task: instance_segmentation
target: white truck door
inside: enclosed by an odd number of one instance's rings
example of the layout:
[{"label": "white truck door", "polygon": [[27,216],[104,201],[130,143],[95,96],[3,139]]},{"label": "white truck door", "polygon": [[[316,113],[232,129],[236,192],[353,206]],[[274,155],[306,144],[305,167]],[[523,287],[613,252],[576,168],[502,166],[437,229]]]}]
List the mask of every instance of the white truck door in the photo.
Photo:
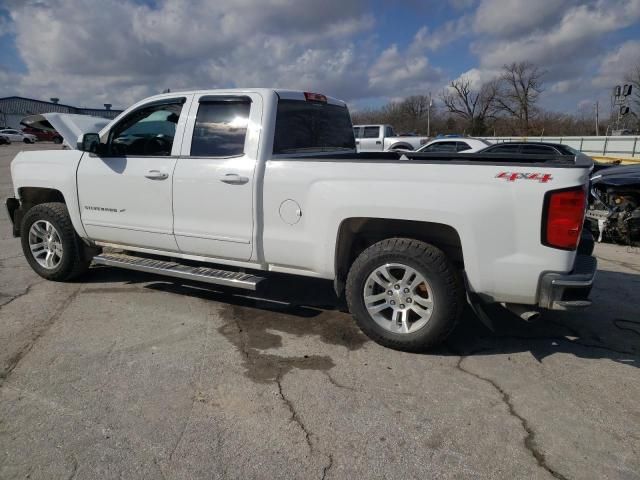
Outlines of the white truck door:
[{"label": "white truck door", "polygon": [[175,168],[173,201],[174,209],[174,233],[180,250],[186,254],[237,260],[250,260],[253,248],[253,217],[254,173],[257,163],[263,104],[262,97],[255,93],[217,93],[213,95],[195,95],[189,114],[181,155]]},{"label": "white truck door", "polygon": [[361,132],[361,136],[359,140],[359,151],[364,152],[375,152],[383,150],[383,141],[382,128],[379,126],[364,126]]},{"label": "white truck door", "polygon": [[186,118],[186,110],[192,95],[153,101],[137,107],[124,117],[108,131],[105,151],[100,156],[86,153],[78,169],[78,191],[82,222],[90,238],[99,241],[172,251],[179,251],[173,233],[172,194],[172,176],[180,149]]}]

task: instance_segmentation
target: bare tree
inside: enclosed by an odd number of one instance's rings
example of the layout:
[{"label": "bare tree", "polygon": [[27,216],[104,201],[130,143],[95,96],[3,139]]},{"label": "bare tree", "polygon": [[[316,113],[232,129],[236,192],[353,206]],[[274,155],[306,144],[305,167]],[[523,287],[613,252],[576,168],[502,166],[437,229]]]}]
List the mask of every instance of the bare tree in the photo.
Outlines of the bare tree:
[{"label": "bare tree", "polygon": [[492,81],[484,84],[478,90],[474,90],[472,86],[471,81],[468,77],[462,77],[452,81],[447,90],[443,91],[440,96],[441,100],[445,107],[449,112],[462,118],[468,123],[469,130],[472,135],[478,135],[484,133],[486,120],[496,114],[496,102],[498,91],[498,86],[496,81]]},{"label": "bare tree", "polygon": [[521,133],[525,135],[529,134],[531,119],[537,114],[536,103],[542,90],[543,80],[545,72],[530,62],[515,62],[503,66],[502,73],[499,78],[499,94],[497,98],[497,104],[499,109],[516,119],[520,125]]}]

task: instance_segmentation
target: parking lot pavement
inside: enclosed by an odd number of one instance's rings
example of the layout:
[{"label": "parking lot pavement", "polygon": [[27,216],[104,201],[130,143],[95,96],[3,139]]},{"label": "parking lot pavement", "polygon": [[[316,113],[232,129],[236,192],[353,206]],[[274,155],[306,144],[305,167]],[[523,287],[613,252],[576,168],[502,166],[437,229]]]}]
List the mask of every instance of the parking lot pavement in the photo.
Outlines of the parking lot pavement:
[{"label": "parking lot pavement", "polygon": [[[580,313],[552,313],[532,326],[496,313],[497,330],[491,333],[468,313],[444,347],[425,356],[387,350],[368,340],[338,306],[328,282],[275,276],[258,297],[232,290],[177,284],[159,277],[101,267],[92,268],[82,282],[65,284],[42,281],[28,266],[3,214],[0,224],[0,479],[204,478],[495,478],[640,479],[640,251],[618,246],[597,245],[600,269],[593,295],[596,305]],[[46,146],[0,145],[0,197],[11,194],[9,163],[18,150]]]}]

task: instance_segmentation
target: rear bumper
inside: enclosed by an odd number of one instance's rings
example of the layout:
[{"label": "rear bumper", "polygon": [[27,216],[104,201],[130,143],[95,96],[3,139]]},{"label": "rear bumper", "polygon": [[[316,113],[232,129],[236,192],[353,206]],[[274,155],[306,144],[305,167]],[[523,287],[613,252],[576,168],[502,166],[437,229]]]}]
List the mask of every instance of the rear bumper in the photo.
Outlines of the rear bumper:
[{"label": "rear bumper", "polygon": [[7,198],[5,203],[6,205],[7,212],[12,224],[12,232],[14,237],[19,237],[19,230],[22,218],[22,212],[19,200],[13,197]]},{"label": "rear bumper", "polygon": [[570,273],[563,273],[551,272],[542,274],[539,285],[539,295],[538,306],[545,309],[556,310],[567,310],[588,307],[592,303],[589,296],[597,270],[597,261],[595,257],[585,254],[578,254],[573,269]]}]

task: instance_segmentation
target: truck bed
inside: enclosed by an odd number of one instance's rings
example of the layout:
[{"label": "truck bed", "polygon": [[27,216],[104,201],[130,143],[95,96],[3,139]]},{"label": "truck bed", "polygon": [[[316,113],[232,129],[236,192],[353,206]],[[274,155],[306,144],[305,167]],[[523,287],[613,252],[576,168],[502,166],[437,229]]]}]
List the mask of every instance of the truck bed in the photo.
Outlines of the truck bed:
[{"label": "truck bed", "polygon": [[542,166],[546,167],[569,168],[573,167],[582,168],[589,168],[593,166],[593,160],[585,155],[568,156],[564,155],[546,155],[479,153],[440,153],[404,152],[391,151],[387,152],[327,153],[312,155],[308,154],[296,156],[289,155],[273,157],[279,160],[327,161],[368,162],[404,162],[408,161],[420,163],[467,164],[479,165]]}]

